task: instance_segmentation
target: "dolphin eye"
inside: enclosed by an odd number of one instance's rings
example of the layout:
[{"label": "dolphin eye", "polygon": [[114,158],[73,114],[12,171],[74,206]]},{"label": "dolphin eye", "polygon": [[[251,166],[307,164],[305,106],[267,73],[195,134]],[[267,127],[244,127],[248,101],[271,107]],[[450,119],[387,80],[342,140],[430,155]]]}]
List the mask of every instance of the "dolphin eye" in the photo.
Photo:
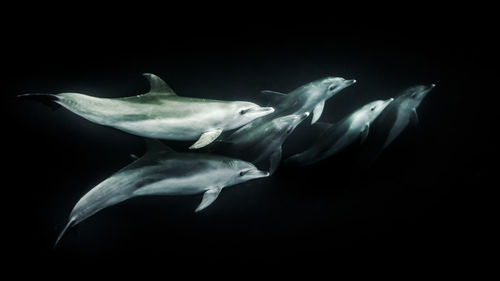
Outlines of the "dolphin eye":
[{"label": "dolphin eye", "polygon": [[240,171],[239,176],[244,176],[245,172],[244,171]]},{"label": "dolphin eye", "polygon": [[373,107],[369,110],[374,111],[375,107]]},{"label": "dolphin eye", "polygon": [[333,91],[335,88],[333,85],[329,87],[329,91]]},{"label": "dolphin eye", "polygon": [[242,110],[238,113],[241,115],[244,115],[248,110]]}]

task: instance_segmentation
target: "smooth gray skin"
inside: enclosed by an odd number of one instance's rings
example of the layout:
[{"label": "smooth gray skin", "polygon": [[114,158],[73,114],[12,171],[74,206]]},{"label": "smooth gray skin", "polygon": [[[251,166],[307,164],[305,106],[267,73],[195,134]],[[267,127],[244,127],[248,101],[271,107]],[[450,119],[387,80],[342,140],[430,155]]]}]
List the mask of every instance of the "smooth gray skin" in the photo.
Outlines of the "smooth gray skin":
[{"label": "smooth gray skin", "polygon": [[301,115],[289,115],[277,118],[263,125],[251,130],[246,130],[244,134],[238,134],[218,144],[219,146],[214,148],[213,152],[245,160],[257,165],[262,169],[259,164],[263,161],[269,161],[264,165],[268,166],[267,170],[273,175],[281,160],[282,152],[282,145],[286,139],[300,123],[308,117],[310,113],[306,112]]},{"label": "smooth gray skin", "polygon": [[426,96],[435,86],[435,83],[427,86],[421,85],[416,86],[406,89],[402,94],[395,98],[393,102],[384,110],[373,124],[373,129],[365,144],[365,146],[361,153],[359,160],[360,164],[371,164],[382,152],[388,146],[400,135],[410,122],[417,124],[418,122],[418,116],[416,110],[422,101]]},{"label": "smooth gray skin", "polygon": [[322,133],[314,144],[306,150],[290,157],[284,162],[301,166],[306,165],[310,165],[332,156],[349,146],[361,137],[362,141],[366,138],[369,132],[370,125],[379,115],[394,99],[379,100],[368,103],[342,119],[337,124],[329,124],[326,130]]},{"label": "smooth gray skin", "polygon": [[[205,146],[217,138],[222,131],[235,129],[274,111],[273,107],[261,107],[255,103],[240,101],[223,101],[183,97],[177,96],[171,88],[160,78],[155,75],[147,73],[143,75],[150,81],[151,89],[148,93],[131,97],[115,98],[99,98],[77,93],[63,93],[55,95],[49,95],[54,101],[76,114],[95,123],[112,127],[139,136],[158,139],[179,140],[199,140],[189,148],[195,149]],[[27,94],[20,97],[29,97],[34,95]]]},{"label": "smooth gray skin", "polygon": [[339,77],[328,77],[323,79],[317,80],[304,85],[294,90],[288,94],[282,94],[277,92],[267,91],[262,91],[271,101],[271,103],[275,110],[274,112],[262,118],[257,119],[249,123],[232,133],[230,137],[235,138],[242,134],[246,134],[245,131],[251,129],[255,129],[279,117],[290,115],[301,115],[305,113],[313,114],[313,118],[311,122],[313,125],[320,117],[324,107],[325,101],[332,97],[345,88],[355,83],[357,80],[349,80]]},{"label": "smooth gray skin", "polygon": [[197,153],[177,153],[157,141],[147,140],[148,148],[146,154],[94,187],[79,200],[71,212],[68,223],[57,239],[55,245],[57,244],[68,228],[76,225],[104,208],[114,205],[131,198],[144,195],[188,195],[204,193],[202,201],[195,211],[199,212],[213,203],[223,188],[258,178],[267,177],[269,173],[257,169],[253,164],[240,160],[216,155]]}]

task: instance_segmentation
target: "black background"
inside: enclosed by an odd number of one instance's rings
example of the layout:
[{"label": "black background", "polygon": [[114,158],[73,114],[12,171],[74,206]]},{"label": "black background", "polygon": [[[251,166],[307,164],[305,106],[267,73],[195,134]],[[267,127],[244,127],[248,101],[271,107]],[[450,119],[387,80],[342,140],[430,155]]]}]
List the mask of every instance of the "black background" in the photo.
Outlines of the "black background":
[{"label": "black background", "polygon": [[[47,274],[86,272],[105,269],[115,273],[141,269],[213,277],[229,272],[242,275],[263,269],[277,269],[284,275],[292,275],[297,271],[334,273],[341,264],[353,262],[362,272],[362,261],[392,271],[397,268],[412,268],[409,273],[431,268],[445,271],[471,265],[484,241],[478,195],[485,195],[486,178],[493,170],[487,159],[498,151],[494,145],[495,111],[488,108],[496,99],[486,86],[493,68],[488,65],[492,22],[485,8],[439,8],[422,3],[419,7],[385,8],[361,11],[358,7],[315,6],[279,14],[240,6],[217,12],[197,6],[178,13],[174,7],[164,10],[151,5],[136,13],[110,9],[73,7],[64,12],[21,9],[16,21],[4,21],[3,124],[7,167],[3,201],[7,237],[4,241],[10,269]],[[418,109],[421,125],[406,130],[369,170],[359,171],[354,168],[355,149],[311,167],[300,169],[283,166],[273,176],[226,189],[212,206],[199,214],[193,212],[201,196],[137,198],[101,211],[68,232],[55,250],[52,246],[75,203],[91,188],[130,162],[129,153],[143,153],[143,143],[140,138],[91,123],[64,110],[54,111],[38,103],[14,99],[19,93],[55,93],[69,91],[104,97],[130,96],[148,91],[148,86],[142,75],[143,71],[154,73],[165,79],[178,95],[231,100],[253,100],[263,88],[287,92],[307,82],[327,76],[342,76],[359,82],[327,102],[321,121],[334,122],[354,109],[372,100],[392,97],[407,87],[418,84],[437,84]],[[298,128],[294,138],[301,139],[308,137],[300,131],[308,120]]]}]

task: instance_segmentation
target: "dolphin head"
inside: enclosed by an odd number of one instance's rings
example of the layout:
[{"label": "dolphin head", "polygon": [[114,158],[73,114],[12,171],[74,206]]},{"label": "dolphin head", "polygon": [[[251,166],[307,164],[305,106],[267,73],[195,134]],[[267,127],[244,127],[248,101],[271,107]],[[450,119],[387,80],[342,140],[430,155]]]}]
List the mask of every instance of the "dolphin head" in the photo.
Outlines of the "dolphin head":
[{"label": "dolphin head", "polygon": [[295,128],[304,120],[309,116],[309,112],[305,112],[305,113],[298,115],[289,115],[277,118],[272,121],[272,126],[274,126],[281,135],[286,136],[287,136],[292,133]]},{"label": "dolphin head", "polygon": [[231,115],[232,117],[232,125],[235,127],[239,127],[244,125],[256,119],[264,116],[274,112],[274,107],[262,107],[256,104],[249,102],[234,102]]},{"label": "dolphin head", "polygon": [[242,160],[236,159],[232,159],[229,164],[231,170],[232,178],[231,176],[227,186],[233,185],[255,179],[270,176],[270,172],[262,171],[257,168],[251,163]]},{"label": "dolphin head", "polygon": [[377,100],[369,103],[363,106],[359,111],[360,112],[365,116],[367,122],[371,122],[377,118],[380,114],[380,113],[395,99],[392,98],[385,100]]},{"label": "dolphin head", "polygon": [[347,87],[356,83],[356,80],[354,79],[347,80],[343,78],[339,77],[331,77],[333,78],[328,78],[324,80],[324,83],[326,87],[326,98],[330,98],[341,91]]},{"label": "dolphin head", "polygon": [[435,84],[431,84],[426,86],[422,85],[418,85],[405,90],[403,94],[401,94],[399,98],[405,101],[409,107],[414,108],[418,107],[419,105],[426,96],[428,92],[430,92],[435,86]]},{"label": "dolphin head", "polygon": [[319,101],[328,99],[332,97],[342,90],[357,82],[355,79],[347,80],[341,77],[327,77],[309,83],[293,91],[299,94],[300,93],[307,93],[306,97],[312,101],[315,105]]}]

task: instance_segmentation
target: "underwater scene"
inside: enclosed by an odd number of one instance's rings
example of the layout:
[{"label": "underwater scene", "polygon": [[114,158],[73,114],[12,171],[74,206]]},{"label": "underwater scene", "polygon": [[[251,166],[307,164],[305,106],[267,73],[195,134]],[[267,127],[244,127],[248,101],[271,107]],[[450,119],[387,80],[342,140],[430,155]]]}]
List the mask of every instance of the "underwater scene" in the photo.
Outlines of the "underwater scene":
[{"label": "underwater scene", "polygon": [[[482,158],[497,150],[492,137],[493,111],[485,111],[484,89],[480,81],[489,69],[477,67],[478,57],[468,55],[475,45],[457,44],[457,34],[437,27],[411,25],[406,32],[366,26],[335,32],[323,25],[246,25],[235,31],[220,24],[203,28],[166,29],[163,35],[145,43],[133,42],[126,31],[111,37],[99,32],[97,45],[92,33],[54,33],[44,38],[46,45],[34,50],[25,44],[43,37],[34,32],[11,49],[10,71],[6,81],[4,126],[9,167],[4,173],[11,181],[3,198],[16,246],[10,257],[48,274],[57,268],[101,267],[152,266],[179,273],[198,267],[201,272],[269,267],[329,268],[333,263],[361,259],[404,264],[413,260],[457,259],[468,249],[467,242],[456,248],[467,235],[464,226],[475,222],[463,207],[472,190],[483,185],[492,168]],[[473,120],[480,115],[484,121]]]}]

